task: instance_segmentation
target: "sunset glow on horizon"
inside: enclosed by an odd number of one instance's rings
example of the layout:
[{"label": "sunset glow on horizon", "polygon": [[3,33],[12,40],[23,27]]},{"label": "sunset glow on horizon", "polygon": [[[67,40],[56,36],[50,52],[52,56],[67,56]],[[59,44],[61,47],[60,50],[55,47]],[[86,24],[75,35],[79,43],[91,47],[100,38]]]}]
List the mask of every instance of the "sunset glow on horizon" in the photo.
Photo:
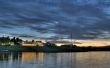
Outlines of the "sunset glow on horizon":
[{"label": "sunset glow on horizon", "polygon": [[80,42],[83,44],[75,44],[78,46],[93,46],[97,47],[104,46],[110,46],[110,41],[91,41],[93,40],[89,41],[86,40],[85,42]]},{"label": "sunset glow on horizon", "polygon": [[[80,47],[86,47],[91,46],[95,47],[106,46],[110,46],[110,40],[78,40],[76,41],[81,43],[82,44],[77,44],[76,42],[75,46],[76,45]],[[56,43],[58,47],[59,46],[64,45],[64,43]],[[74,42],[72,43],[74,44]]]}]

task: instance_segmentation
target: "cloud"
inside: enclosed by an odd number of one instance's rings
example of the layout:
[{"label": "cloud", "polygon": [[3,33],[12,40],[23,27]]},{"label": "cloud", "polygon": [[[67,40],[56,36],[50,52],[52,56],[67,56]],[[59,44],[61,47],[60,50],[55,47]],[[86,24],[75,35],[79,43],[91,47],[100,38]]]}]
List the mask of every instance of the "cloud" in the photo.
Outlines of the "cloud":
[{"label": "cloud", "polygon": [[[108,37],[110,30],[110,9],[110,1],[108,0],[68,0],[70,1],[66,0],[44,0],[6,0],[8,1],[1,0],[0,3],[0,32],[4,33],[13,34],[18,34],[22,35],[23,33],[23,36],[27,34],[31,36],[41,36],[41,34],[47,37],[59,37],[63,36],[69,37],[71,33],[73,34],[73,38],[98,38],[104,34],[105,38],[107,34],[107,38]],[[109,33],[107,33],[103,32],[105,31]],[[47,35],[49,36],[46,36]]]}]

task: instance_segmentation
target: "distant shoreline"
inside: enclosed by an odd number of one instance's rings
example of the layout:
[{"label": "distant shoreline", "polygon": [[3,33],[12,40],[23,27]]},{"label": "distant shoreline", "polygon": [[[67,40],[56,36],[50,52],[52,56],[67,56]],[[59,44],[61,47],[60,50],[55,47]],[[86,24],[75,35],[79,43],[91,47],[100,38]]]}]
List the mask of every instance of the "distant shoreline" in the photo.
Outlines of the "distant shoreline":
[{"label": "distant shoreline", "polygon": [[43,47],[37,46],[39,47],[33,46],[0,46],[0,52],[82,52],[95,51],[110,51],[110,46],[100,47],[49,47],[45,46]]}]

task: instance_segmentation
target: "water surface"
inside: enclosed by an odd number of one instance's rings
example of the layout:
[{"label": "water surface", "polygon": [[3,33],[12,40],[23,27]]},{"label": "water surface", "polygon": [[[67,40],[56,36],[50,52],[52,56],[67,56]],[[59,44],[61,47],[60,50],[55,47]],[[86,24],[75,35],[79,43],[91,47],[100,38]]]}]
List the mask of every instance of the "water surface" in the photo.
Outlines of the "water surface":
[{"label": "water surface", "polygon": [[84,52],[68,53],[44,53],[28,52],[14,52],[8,53],[10,52],[1,52],[0,55],[0,68],[109,68],[110,66],[110,52]]}]

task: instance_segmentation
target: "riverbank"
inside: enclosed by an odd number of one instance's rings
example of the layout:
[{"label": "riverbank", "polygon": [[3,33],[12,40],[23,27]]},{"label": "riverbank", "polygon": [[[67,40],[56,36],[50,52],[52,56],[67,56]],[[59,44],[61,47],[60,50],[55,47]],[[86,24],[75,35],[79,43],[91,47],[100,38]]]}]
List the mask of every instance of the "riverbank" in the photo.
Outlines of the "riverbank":
[{"label": "riverbank", "polygon": [[9,51],[18,52],[16,51],[21,52],[78,52],[82,51],[81,48],[72,48],[68,47],[70,48],[64,47],[50,47],[46,46],[42,47],[38,46],[0,46],[0,51]]},{"label": "riverbank", "polygon": [[7,51],[11,52],[9,51],[14,52],[80,52],[93,51],[110,51],[110,46],[102,47],[48,47],[46,46],[42,47],[38,46],[40,47],[36,46],[0,46],[0,50],[1,52],[3,51]]}]

